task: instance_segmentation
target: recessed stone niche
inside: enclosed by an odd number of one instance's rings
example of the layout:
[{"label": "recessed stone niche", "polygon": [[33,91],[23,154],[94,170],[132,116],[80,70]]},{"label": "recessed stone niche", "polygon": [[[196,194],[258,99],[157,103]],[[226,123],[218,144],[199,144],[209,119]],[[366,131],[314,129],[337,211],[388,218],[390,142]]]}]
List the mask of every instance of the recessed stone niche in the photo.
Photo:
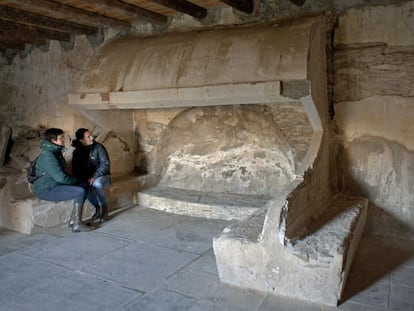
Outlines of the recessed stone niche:
[{"label": "recessed stone niche", "polygon": [[294,178],[294,161],[292,151],[288,141],[270,115],[264,115],[262,106],[220,106],[216,107],[193,108],[184,111],[171,121],[160,143],[160,149],[157,156],[161,166],[159,186],[210,192],[255,195],[262,195],[269,198],[276,192]]}]

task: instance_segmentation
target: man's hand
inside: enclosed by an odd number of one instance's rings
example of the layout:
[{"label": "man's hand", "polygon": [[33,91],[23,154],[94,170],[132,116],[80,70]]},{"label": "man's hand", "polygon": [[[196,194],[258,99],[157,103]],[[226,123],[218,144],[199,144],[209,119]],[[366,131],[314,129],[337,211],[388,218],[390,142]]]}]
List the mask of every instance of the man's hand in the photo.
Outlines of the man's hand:
[{"label": "man's hand", "polygon": [[91,177],[93,178],[89,178],[88,180],[88,184],[91,185],[94,183],[95,179],[96,178]]}]

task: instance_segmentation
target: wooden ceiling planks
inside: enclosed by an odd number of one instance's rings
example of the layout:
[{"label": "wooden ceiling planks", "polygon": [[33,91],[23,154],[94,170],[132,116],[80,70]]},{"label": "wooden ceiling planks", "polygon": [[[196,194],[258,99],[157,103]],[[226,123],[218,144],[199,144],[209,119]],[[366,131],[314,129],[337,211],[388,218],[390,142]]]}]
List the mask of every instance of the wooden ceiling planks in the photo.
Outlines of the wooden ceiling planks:
[{"label": "wooden ceiling planks", "polygon": [[25,44],[41,44],[47,40],[68,41],[69,35],[83,34],[93,35],[98,33],[99,28],[113,27],[128,30],[132,24],[150,21],[151,23],[162,24],[167,22],[169,17],[173,17],[178,14],[186,14],[200,20],[206,17],[208,9],[216,7],[224,7],[229,6],[248,14],[252,9],[255,0],[118,0],[0,0],[0,46],[1,50],[21,50]]}]

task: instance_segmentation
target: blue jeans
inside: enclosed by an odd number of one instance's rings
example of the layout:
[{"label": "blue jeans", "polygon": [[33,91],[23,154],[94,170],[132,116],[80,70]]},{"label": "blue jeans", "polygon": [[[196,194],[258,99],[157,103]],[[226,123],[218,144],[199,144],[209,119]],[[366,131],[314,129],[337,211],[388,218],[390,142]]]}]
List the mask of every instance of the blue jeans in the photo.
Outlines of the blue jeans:
[{"label": "blue jeans", "polygon": [[111,184],[111,177],[110,175],[106,175],[97,178],[90,187],[87,196],[89,202],[96,208],[100,206],[100,207],[105,208],[107,207],[107,203],[105,195],[105,188]]},{"label": "blue jeans", "polygon": [[49,201],[53,201],[57,202],[59,201],[74,200],[75,203],[79,203],[81,204],[85,202],[88,191],[84,187],[80,186],[70,185],[59,185],[45,192],[36,193],[37,197],[43,200]]}]

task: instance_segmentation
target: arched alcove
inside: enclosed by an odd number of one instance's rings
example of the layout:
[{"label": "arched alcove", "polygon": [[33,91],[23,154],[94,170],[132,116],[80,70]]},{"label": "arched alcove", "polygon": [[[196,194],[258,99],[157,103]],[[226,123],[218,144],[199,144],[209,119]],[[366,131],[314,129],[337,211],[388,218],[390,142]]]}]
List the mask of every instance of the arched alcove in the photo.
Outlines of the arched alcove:
[{"label": "arched alcove", "polygon": [[169,125],[161,141],[157,155],[158,169],[160,171],[159,186],[209,192],[271,196],[293,179],[295,169],[291,147],[273,119],[263,113],[263,106],[256,105],[226,106],[195,108],[188,109],[180,113]]}]

